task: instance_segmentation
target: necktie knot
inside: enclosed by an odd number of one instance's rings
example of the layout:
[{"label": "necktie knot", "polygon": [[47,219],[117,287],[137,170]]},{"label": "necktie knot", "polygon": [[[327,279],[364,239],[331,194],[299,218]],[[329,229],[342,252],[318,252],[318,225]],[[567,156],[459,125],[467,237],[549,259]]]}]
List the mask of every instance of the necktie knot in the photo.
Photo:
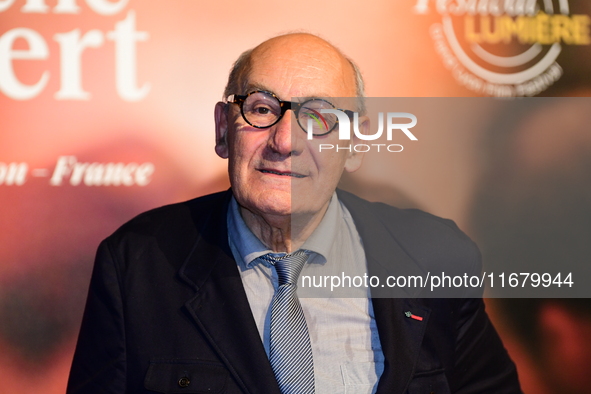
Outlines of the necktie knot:
[{"label": "necktie knot", "polygon": [[303,250],[298,250],[296,252],[277,257],[272,254],[261,256],[261,258],[269,262],[275,267],[278,277],[278,285],[281,286],[287,284],[296,285],[300,274],[308,258],[307,252]]}]

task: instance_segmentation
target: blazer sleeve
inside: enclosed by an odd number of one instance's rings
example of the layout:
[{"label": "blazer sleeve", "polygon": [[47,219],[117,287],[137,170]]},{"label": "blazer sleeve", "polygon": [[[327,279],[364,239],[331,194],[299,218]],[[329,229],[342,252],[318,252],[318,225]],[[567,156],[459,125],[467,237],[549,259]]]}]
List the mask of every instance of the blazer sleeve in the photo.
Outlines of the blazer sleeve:
[{"label": "blazer sleeve", "polygon": [[126,346],[120,272],[118,272],[117,262],[107,239],[99,246],[91,279],[87,301],[67,387],[67,394],[82,393],[86,394],[101,393],[124,393],[126,389]]}]

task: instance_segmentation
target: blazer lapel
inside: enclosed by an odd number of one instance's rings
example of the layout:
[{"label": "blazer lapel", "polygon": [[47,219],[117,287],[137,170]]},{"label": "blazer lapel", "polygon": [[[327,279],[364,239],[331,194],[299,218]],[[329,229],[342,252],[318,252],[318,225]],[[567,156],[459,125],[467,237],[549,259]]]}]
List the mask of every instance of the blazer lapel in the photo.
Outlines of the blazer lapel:
[{"label": "blazer lapel", "polygon": [[[375,298],[372,301],[383,353],[385,357],[384,371],[379,382],[376,394],[388,393],[403,394],[413,375],[419,357],[421,346],[430,315],[430,309],[421,305],[420,300]],[[412,317],[406,317],[408,312],[423,319],[419,320]]]},{"label": "blazer lapel", "polygon": [[[417,363],[430,313],[430,309],[422,304],[422,300],[414,298],[419,295],[420,289],[398,288],[395,292],[388,288],[372,289],[372,302],[381,345],[385,360],[384,370],[378,385],[377,393],[386,393],[403,394],[410,381]],[[363,241],[368,267],[368,276],[378,276],[383,284],[388,275],[424,275],[423,271],[398,243],[392,229],[396,223],[383,223],[366,202],[353,195],[338,190],[339,197],[345,204],[351,213],[357,229]],[[412,317],[407,317],[409,311]]]},{"label": "blazer lapel", "polygon": [[213,208],[208,212],[210,216],[202,226],[196,243],[191,254],[183,265],[179,273],[184,280],[196,289],[196,295],[186,302],[185,306],[202,333],[210,343],[244,392],[251,393],[279,393],[278,386],[266,354],[250,308],[238,269],[229,247],[226,223],[226,214],[230,195],[230,191],[221,205]]}]

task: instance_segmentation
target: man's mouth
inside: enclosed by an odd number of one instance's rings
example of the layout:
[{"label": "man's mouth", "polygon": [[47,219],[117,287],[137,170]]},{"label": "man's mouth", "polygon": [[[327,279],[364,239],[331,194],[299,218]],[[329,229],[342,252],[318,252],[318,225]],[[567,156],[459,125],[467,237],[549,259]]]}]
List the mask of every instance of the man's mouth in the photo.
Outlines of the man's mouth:
[{"label": "man's mouth", "polygon": [[298,178],[304,178],[305,176],[300,174],[289,172],[281,172],[272,170],[264,169],[260,169],[259,171],[263,173],[267,173],[272,174],[283,176],[288,176]]}]

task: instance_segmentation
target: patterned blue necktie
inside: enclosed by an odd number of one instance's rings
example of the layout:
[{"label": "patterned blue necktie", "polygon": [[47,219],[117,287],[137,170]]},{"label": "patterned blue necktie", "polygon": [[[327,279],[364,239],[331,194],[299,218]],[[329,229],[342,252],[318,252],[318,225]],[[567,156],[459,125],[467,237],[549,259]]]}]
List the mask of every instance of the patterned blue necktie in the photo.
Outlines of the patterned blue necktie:
[{"label": "patterned blue necktie", "polygon": [[270,328],[270,362],[282,394],[311,394],[315,393],[314,382],[314,369],[312,352],[308,330],[302,308],[296,293],[298,278],[302,269],[308,258],[306,251],[299,250],[281,257],[275,257],[269,254],[260,257],[275,266],[278,277],[278,286],[272,301]]}]

